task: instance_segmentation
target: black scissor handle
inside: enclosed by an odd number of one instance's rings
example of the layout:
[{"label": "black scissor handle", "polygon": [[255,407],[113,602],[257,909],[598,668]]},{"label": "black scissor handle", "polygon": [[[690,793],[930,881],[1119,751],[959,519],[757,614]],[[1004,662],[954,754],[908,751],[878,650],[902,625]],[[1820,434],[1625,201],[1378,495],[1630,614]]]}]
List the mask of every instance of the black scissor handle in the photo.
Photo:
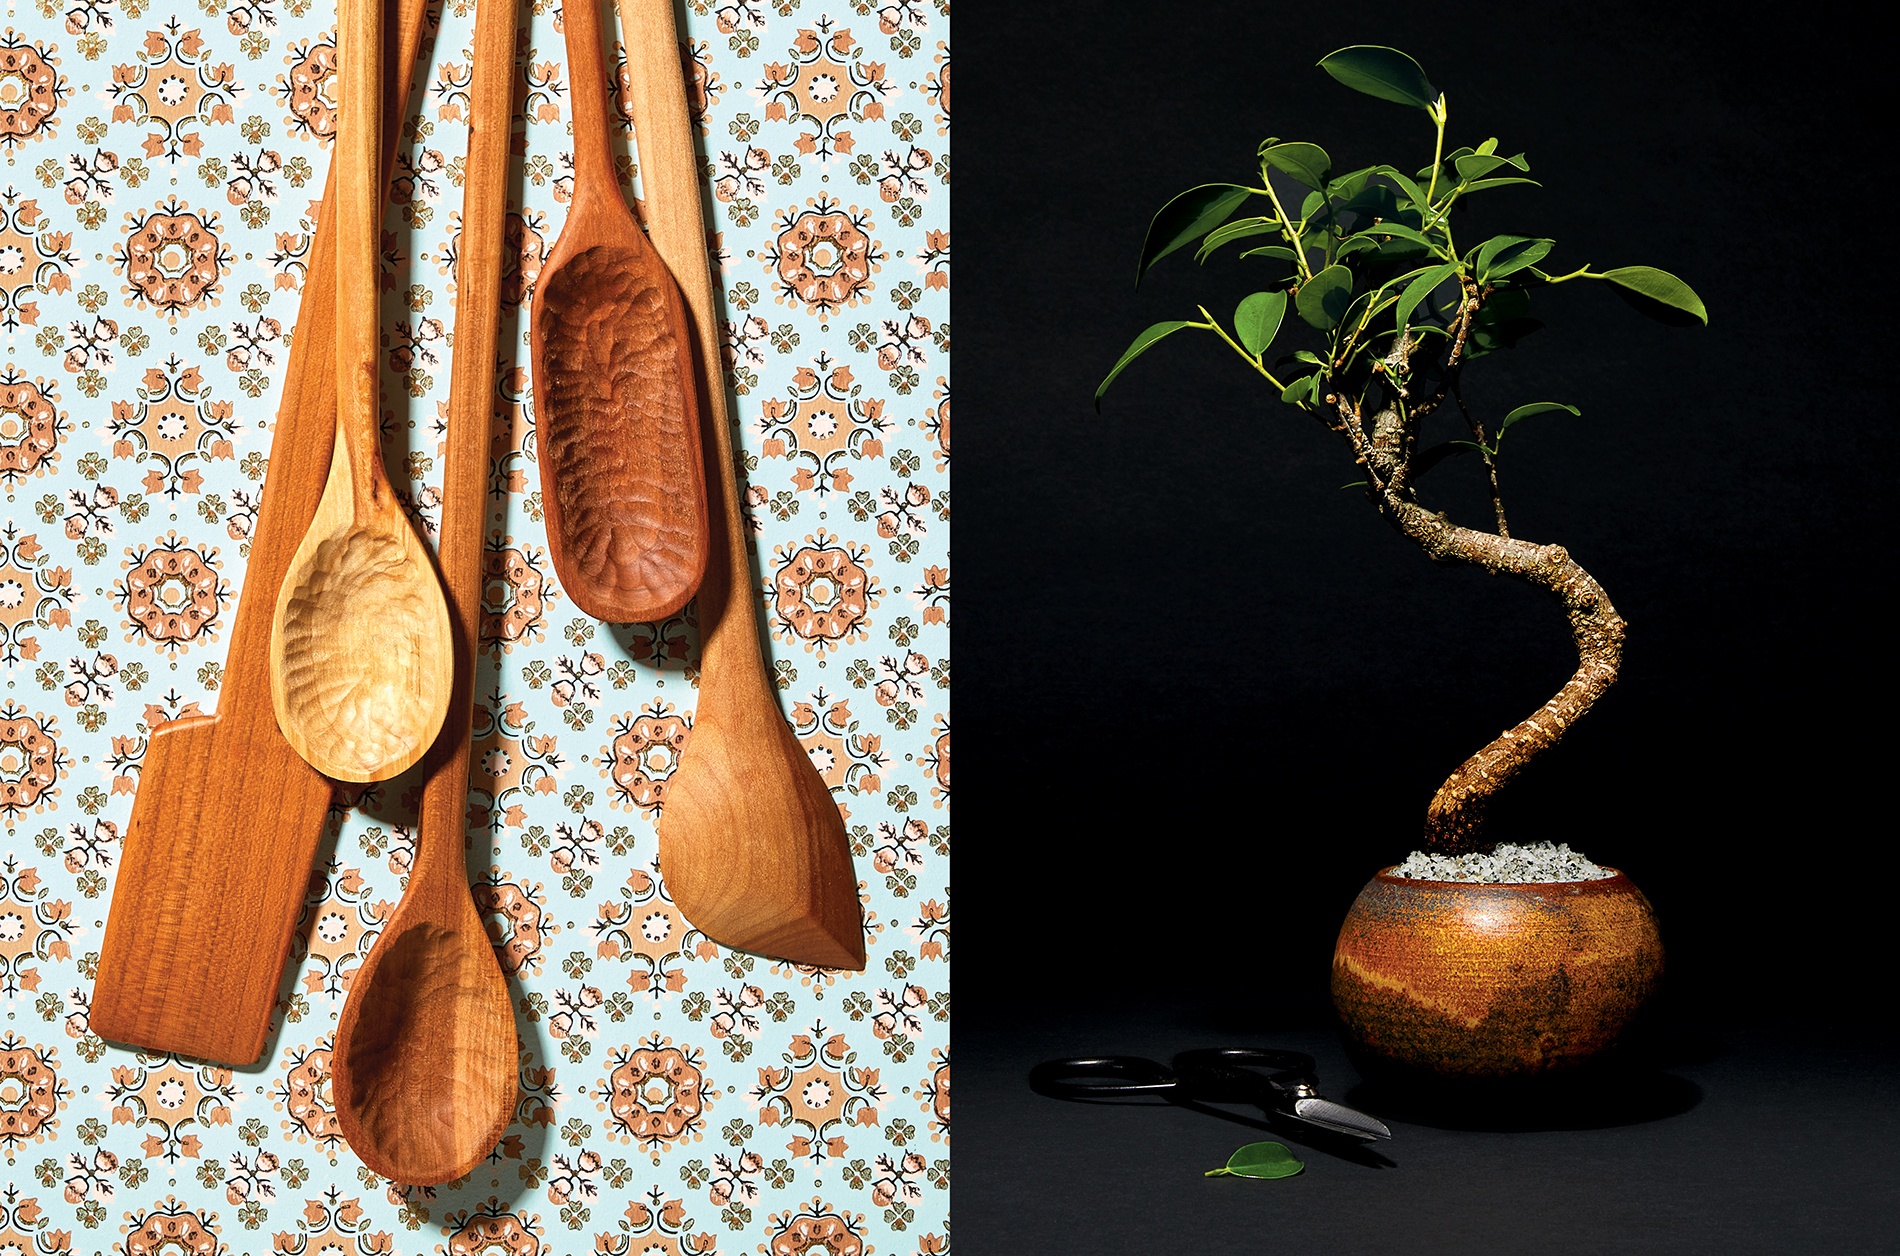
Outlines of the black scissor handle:
[{"label": "black scissor handle", "polygon": [[[1263,1083],[1280,1092],[1314,1082],[1316,1063],[1312,1056],[1299,1052],[1251,1048],[1210,1048],[1182,1052],[1173,1057],[1172,1068],[1198,1098],[1218,1102],[1252,1102],[1260,1096]],[[1255,1068],[1274,1070],[1263,1077]]]},{"label": "black scissor handle", "polygon": [[1148,1094],[1166,1096],[1180,1087],[1180,1080],[1157,1061],[1141,1057],[1101,1056],[1068,1058],[1042,1062],[1031,1068],[1028,1084],[1038,1093],[1057,1098],[1109,1098]]}]

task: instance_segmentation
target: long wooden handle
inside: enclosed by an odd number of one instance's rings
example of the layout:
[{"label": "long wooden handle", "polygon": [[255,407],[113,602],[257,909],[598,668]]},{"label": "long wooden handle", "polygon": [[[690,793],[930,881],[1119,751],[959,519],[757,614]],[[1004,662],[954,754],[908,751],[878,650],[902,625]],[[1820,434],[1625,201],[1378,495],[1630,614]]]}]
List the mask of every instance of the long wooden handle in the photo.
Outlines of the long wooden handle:
[{"label": "long wooden handle", "polygon": [[768,687],[734,464],[727,393],[724,383],[714,284],[704,213],[704,196],[672,0],[618,0],[628,36],[632,98],[649,238],[674,275],[691,314],[701,369],[697,372],[701,411],[712,434],[708,491],[719,493],[709,512],[713,555],[697,596],[702,641],[701,700],[716,699],[724,687]]},{"label": "long wooden handle", "polygon": [[575,169],[574,200],[610,189],[616,201],[620,198],[617,177],[613,170],[608,136],[609,116],[607,90],[608,76],[602,39],[599,6],[600,0],[563,0],[562,13],[570,86]]},{"label": "long wooden handle", "polygon": [[337,371],[339,383],[338,431],[345,441],[357,492],[364,493],[380,481],[379,362],[380,237],[382,213],[382,182],[380,178],[383,8],[382,0],[338,0],[338,105],[335,159],[338,229],[338,289]]},{"label": "long wooden handle", "polygon": [[477,9],[470,104],[470,135],[456,272],[455,335],[447,420],[447,447],[438,556],[456,640],[456,677],[449,709],[425,785],[421,813],[418,864],[449,861],[464,880],[471,722],[480,615],[488,441],[492,422],[511,127],[511,97],[516,31],[515,0],[482,0]]}]

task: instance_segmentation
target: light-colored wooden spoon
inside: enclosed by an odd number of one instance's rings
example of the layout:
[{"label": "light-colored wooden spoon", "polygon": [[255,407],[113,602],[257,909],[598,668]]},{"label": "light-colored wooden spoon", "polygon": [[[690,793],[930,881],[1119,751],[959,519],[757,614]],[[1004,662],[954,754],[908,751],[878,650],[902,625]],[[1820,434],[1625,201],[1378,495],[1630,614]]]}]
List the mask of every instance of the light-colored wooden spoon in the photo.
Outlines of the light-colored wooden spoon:
[{"label": "light-colored wooden spoon", "polygon": [[382,467],[379,414],[380,137],[382,0],[340,0],[338,39],[338,122],[334,161],[338,239],[338,437],[325,490],[279,592],[271,638],[273,708],[286,739],[311,765],[330,777],[359,783],[388,779],[419,760],[440,730],[450,695],[453,663],[447,607],[427,549],[405,516]]},{"label": "light-colored wooden spoon", "polygon": [[628,38],[635,121],[651,239],[680,282],[697,330],[697,380],[709,430],[708,479],[717,485],[718,507],[712,512],[715,553],[698,595],[703,658],[693,730],[670,782],[659,823],[660,869],[676,904],[693,925],[719,943],[799,963],[857,970],[866,964],[858,886],[840,811],[800,742],[785,721],[767,670],[743,525],[722,372],[700,177],[671,0],[620,0]]},{"label": "light-colored wooden spoon", "polygon": [[530,341],[537,450],[550,555],[562,588],[583,612],[608,622],[647,622],[676,613],[692,597],[705,573],[709,556],[708,509],[687,315],[674,281],[632,216],[615,175],[608,143],[607,84],[597,0],[568,0],[563,9],[573,112],[574,178],[568,216],[536,283]]},{"label": "light-colored wooden spoon", "polygon": [[397,1182],[434,1185],[459,1177],[479,1164],[505,1132],[518,1097],[518,1045],[507,983],[470,894],[466,865],[468,769],[482,574],[483,517],[493,393],[510,134],[510,93],[515,46],[516,0],[478,0],[462,233],[456,267],[455,335],[448,414],[440,547],[442,578],[454,610],[454,689],[442,738],[429,758],[413,866],[403,898],[353,980],[334,1040],[332,1092],[342,1133],[366,1166]]},{"label": "light-colored wooden spoon", "polygon": [[[336,427],[335,317],[335,180],[332,172],[319,214],[270,448],[269,466],[235,614],[215,714],[175,720],[155,728],[143,761],[107,917],[90,1011],[91,1029],[109,1041],[234,1065],[250,1065],[264,1050],[284,965],[335,787],[291,749],[276,724],[269,691],[269,641],[275,602],[288,565],[324,488]],[[411,87],[426,0],[397,0],[384,132],[393,135]],[[383,171],[394,162],[393,144],[385,150]]]}]

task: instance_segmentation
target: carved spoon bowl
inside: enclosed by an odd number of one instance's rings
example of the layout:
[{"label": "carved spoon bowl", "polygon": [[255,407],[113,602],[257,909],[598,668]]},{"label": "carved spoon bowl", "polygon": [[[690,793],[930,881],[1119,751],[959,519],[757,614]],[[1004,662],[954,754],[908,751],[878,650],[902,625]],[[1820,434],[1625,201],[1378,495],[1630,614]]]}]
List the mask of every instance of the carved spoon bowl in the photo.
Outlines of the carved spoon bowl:
[{"label": "carved spoon bowl", "polygon": [[608,622],[650,622],[678,612],[696,592],[709,560],[708,508],[687,313],[674,279],[631,215],[613,169],[607,140],[606,81],[596,0],[579,0],[563,8],[574,116],[575,176],[569,215],[538,281],[532,315],[530,348],[535,400],[537,453],[551,558],[563,589],[583,612]]}]

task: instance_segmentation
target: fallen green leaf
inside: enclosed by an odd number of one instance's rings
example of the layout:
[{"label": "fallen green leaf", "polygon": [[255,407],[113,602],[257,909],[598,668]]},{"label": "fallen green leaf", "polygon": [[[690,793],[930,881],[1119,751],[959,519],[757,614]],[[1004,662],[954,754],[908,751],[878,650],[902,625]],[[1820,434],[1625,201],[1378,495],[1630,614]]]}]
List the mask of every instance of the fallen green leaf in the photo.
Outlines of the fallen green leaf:
[{"label": "fallen green leaf", "polygon": [[1289,1177],[1300,1173],[1304,1167],[1303,1162],[1294,1157],[1287,1147],[1277,1142],[1265,1141],[1244,1145],[1233,1153],[1224,1167],[1206,1172],[1204,1176],[1236,1176],[1265,1179]]}]

